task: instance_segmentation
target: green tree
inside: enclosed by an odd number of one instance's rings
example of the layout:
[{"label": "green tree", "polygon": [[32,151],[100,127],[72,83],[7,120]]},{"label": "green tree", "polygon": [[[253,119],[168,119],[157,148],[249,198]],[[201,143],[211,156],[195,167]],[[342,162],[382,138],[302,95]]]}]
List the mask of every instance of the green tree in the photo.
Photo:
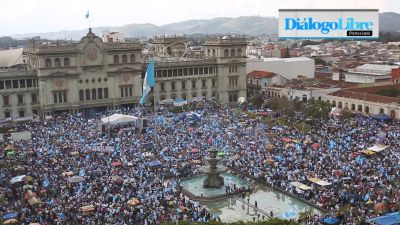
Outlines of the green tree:
[{"label": "green tree", "polygon": [[316,58],[314,59],[315,61],[316,66],[317,65],[321,65],[326,66],[326,61],[321,58]]},{"label": "green tree", "polygon": [[354,117],[355,114],[351,111],[347,109],[342,109],[340,115],[339,119],[340,118],[344,120],[346,120]]},{"label": "green tree", "polygon": [[260,108],[262,105],[264,101],[261,95],[257,95],[252,98],[252,103],[256,108]]},{"label": "green tree", "polygon": [[309,117],[318,118],[323,118],[328,117],[329,114],[331,110],[331,105],[328,103],[323,101],[319,101],[313,100],[312,99],[308,101],[306,109],[306,113]]},{"label": "green tree", "polygon": [[290,101],[286,98],[273,98],[267,101],[267,107],[275,111],[281,113],[279,114],[285,115],[291,117],[295,115],[295,107],[292,101]]},{"label": "green tree", "polygon": [[395,97],[400,96],[400,90],[394,87],[390,87],[390,88],[385,89],[381,89],[376,93],[379,95],[381,95],[391,97]]}]

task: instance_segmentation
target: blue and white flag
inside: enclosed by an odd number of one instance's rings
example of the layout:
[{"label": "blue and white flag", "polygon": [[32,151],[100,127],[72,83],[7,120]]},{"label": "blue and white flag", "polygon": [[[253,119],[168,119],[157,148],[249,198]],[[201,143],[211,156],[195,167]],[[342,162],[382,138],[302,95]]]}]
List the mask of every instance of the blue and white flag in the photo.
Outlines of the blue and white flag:
[{"label": "blue and white flag", "polygon": [[81,169],[79,172],[79,176],[85,176],[85,169]]},{"label": "blue and white flag", "polygon": [[150,92],[152,86],[153,87],[155,85],[154,68],[154,60],[150,58],[150,62],[147,69],[144,80],[143,85],[142,96],[140,100],[140,104],[142,105],[145,103],[145,99],[148,93]]},{"label": "blue and white flag", "polygon": [[50,182],[48,178],[46,177],[43,183],[43,187],[45,187],[45,188],[49,186],[50,184]]}]

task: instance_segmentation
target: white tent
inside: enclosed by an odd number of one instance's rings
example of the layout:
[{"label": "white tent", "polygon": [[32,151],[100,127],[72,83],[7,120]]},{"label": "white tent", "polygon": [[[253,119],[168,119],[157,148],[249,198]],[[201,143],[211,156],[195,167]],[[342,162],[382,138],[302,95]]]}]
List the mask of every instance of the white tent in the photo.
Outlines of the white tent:
[{"label": "white tent", "polygon": [[341,109],[337,108],[338,107],[333,107],[330,113],[329,114],[334,116],[338,116],[341,115]]},{"label": "white tent", "polygon": [[20,175],[22,176],[17,176],[11,179],[10,183],[15,184],[13,183],[17,183],[23,181],[23,179],[27,176],[25,175]]},{"label": "white tent", "polygon": [[247,100],[243,97],[239,97],[238,99],[238,103],[242,104],[243,103]]},{"label": "white tent", "polygon": [[124,123],[136,122],[138,119],[138,117],[133,116],[129,115],[119,114],[113,114],[113,115],[106,117],[102,118],[101,120],[103,124],[109,124],[114,125]]},{"label": "white tent", "polygon": [[390,146],[380,145],[375,145],[373,146],[368,148],[367,150],[373,151],[376,152],[380,152],[384,150]]}]

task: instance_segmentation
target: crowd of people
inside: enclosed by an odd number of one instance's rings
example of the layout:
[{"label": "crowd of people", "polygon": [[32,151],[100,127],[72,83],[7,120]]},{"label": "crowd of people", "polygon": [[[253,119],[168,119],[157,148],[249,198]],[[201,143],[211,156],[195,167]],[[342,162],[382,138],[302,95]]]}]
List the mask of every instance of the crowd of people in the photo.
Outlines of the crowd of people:
[{"label": "crowd of people", "polygon": [[[294,194],[332,212],[347,209],[346,220],[348,224],[360,224],[368,218],[386,212],[399,210],[400,194],[399,189],[399,170],[400,128],[399,124],[385,125],[362,115],[345,122],[338,119],[308,121],[309,131],[305,132],[292,127],[267,125],[260,116],[254,119],[239,110],[227,106],[215,107],[205,104],[197,111],[195,119],[185,113],[175,113],[160,110],[156,113],[137,108],[125,113],[147,118],[150,126],[139,132],[133,128],[122,129],[116,133],[102,133],[98,123],[103,115],[82,115],[60,114],[44,121],[19,123],[14,131],[31,131],[32,139],[13,142],[7,139],[2,145],[1,166],[1,215],[9,215],[20,224],[38,223],[43,224],[158,224],[163,221],[185,220],[202,222],[219,219],[217,215],[213,215],[199,202],[191,200],[182,194],[179,186],[181,178],[198,174],[198,168],[206,163],[207,149],[213,146],[226,154],[221,161],[234,173],[264,181],[268,184]],[[370,156],[359,152],[377,143],[389,146],[383,151]],[[317,177],[332,184],[325,187],[309,182],[308,177]],[[312,190],[302,190],[291,185],[294,180],[311,186]],[[286,119],[289,125],[305,120],[302,115]],[[273,112],[268,117],[273,122],[278,118]]]}]

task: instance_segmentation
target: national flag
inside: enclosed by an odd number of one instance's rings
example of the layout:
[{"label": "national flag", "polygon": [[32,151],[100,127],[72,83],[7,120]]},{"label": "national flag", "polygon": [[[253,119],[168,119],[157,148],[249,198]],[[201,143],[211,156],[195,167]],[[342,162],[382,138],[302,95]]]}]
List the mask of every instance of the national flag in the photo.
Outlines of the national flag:
[{"label": "national flag", "polygon": [[81,169],[79,172],[79,176],[85,176],[85,169]]},{"label": "national flag", "polygon": [[43,187],[45,187],[45,188],[49,186],[50,184],[50,182],[48,178],[46,177],[43,183]]},{"label": "national flag", "polygon": [[85,16],[86,19],[90,18],[89,17],[89,12],[88,10]]},{"label": "national flag", "polygon": [[152,86],[153,87],[155,85],[154,70],[154,60],[150,58],[150,62],[147,68],[147,69],[143,83],[143,85],[142,96],[140,100],[140,104],[142,105],[145,103],[145,99],[148,93],[150,92]]}]

